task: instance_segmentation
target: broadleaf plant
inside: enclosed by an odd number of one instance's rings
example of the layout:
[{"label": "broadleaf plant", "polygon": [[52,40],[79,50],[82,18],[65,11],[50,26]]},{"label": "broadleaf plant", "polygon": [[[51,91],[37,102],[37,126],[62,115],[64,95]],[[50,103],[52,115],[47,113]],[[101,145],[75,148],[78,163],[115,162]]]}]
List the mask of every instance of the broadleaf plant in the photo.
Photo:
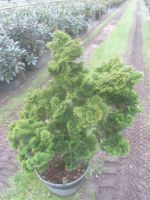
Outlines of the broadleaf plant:
[{"label": "broadleaf plant", "polygon": [[[65,32],[74,38],[82,36],[88,29],[93,24],[94,20],[99,20],[108,10],[111,7],[118,6],[126,0],[87,0],[83,0],[78,2],[71,1],[63,1],[58,4],[56,1],[44,4],[36,5],[32,10],[32,6],[26,7],[23,9],[11,9],[5,10],[0,12],[0,27],[2,33],[18,44],[22,50],[21,56],[22,58],[19,69],[20,68],[24,62],[24,70],[33,70],[36,66],[38,59],[46,45],[46,43],[52,39],[52,33],[56,30],[60,30]],[[8,67],[6,67],[6,70],[9,75],[4,79],[9,83],[17,74],[14,70],[12,74],[11,67],[10,68],[10,72]],[[0,81],[4,80],[3,73],[3,71],[0,71],[1,74]],[[7,53],[8,57],[11,57],[11,53]],[[3,58],[4,53],[0,54]],[[5,40],[8,42],[8,46],[9,44],[9,40]],[[5,64],[2,64],[4,69]]]},{"label": "broadleaf plant", "polygon": [[21,49],[20,46],[19,42],[15,42],[11,39],[8,37],[4,35],[0,35],[0,81],[2,82],[6,82],[8,83],[13,80],[13,78],[17,76],[20,72],[24,70],[25,66],[23,62],[22,63],[22,58],[25,53],[26,53],[25,50]]}]

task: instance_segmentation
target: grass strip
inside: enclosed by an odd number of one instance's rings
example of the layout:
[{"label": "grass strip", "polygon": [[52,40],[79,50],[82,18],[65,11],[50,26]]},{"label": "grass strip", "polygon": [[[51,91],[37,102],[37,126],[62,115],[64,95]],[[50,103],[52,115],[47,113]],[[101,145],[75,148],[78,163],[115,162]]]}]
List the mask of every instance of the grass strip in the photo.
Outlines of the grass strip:
[{"label": "grass strip", "polygon": [[104,42],[99,45],[101,46],[97,48],[93,54],[93,55],[89,64],[89,67],[91,70],[94,69],[104,62],[106,62],[110,59],[116,57],[120,57],[126,53],[127,52],[129,37],[130,37],[130,33],[133,23],[135,10],[136,10],[137,1],[133,0],[131,2],[130,0],[128,7],[123,15],[121,19],[116,26],[110,35],[108,35],[108,36]]},{"label": "grass strip", "polygon": [[119,6],[121,7],[109,14],[108,15],[106,19],[107,20],[102,21],[89,35],[89,36],[84,39],[84,43],[88,43],[88,41],[90,41],[98,35],[98,33],[100,33],[105,26],[109,24],[114,17],[118,14],[118,12],[122,11],[122,13],[125,5],[124,3],[123,5]]},{"label": "grass strip", "polygon": [[12,182],[12,186],[11,189],[6,192],[0,192],[0,199],[3,200],[79,200],[81,199],[80,192],[77,193],[70,197],[60,197],[56,195],[50,193],[47,189],[37,178],[34,174],[27,174],[26,172],[22,171],[20,171],[14,176],[11,182]]},{"label": "grass strip", "polygon": [[25,87],[23,87],[23,89],[20,94],[14,95],[9,99],[8,103],[7,104],[0,108],[0,125],[5,122],[10,122],[8,121],[12,119],[9,117],[11,113],[19,108],[23,105],[25,97],[29,94],[35,89],[43,86],[44,84],[45,86],[45,81],[48,80],[49,75],[46,67],[44,67],[44,68],[37,72],[36,75],[33,80],[31,80],[27,83],[25,83]]}]

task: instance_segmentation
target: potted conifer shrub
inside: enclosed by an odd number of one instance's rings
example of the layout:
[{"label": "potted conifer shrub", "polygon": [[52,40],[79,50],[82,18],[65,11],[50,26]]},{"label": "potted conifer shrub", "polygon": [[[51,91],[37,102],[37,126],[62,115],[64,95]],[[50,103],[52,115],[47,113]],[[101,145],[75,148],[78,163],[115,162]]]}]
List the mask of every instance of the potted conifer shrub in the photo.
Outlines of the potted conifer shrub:
[{"label": "potted conifer shrub", "polygon": [[62,196],[69,196],[79,188],[87,171],[89,162],[96,150],[100,148],[110,153],[117,155],[125,155],[129,150],[129,143],[121,134],[124,129],[129,126],[133,120],[135,115],[138,111],[138,97],[133,88],[141,76],[141,73],[134,71],[131,67],[123,65],[118,59],[114,59],[109,62],[90,72],[84,68],[80,58],[82,54],[82,49],[79,41],[72,39],[66,34],[58,31],[54,34],[53,41],[48,44],[52,54],[52,60],[49,65],[49,70],[52,80],[46,88],[35,91],[27,98],[24,110],[19,120],[11,125],[9,135],[9,139],[14,148],[18,150],[18,157],[24,169],[28,171],[36,171],[38,176],[51,191]]}]

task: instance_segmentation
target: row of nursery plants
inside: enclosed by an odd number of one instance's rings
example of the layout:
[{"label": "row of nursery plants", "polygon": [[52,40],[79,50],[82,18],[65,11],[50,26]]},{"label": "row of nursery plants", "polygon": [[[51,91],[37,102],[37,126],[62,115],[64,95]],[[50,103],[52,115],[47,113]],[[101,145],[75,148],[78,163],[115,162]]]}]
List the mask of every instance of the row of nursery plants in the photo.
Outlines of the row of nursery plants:
[{"label": "row of nursery plants", "polygon": [[52,33],[56,30],[61,30],[65,32],[74,38],[85,33],[88,29],[89,21],[98,20],[103,15],[107,12],[108,8],[113,6],[117,6],[126,0],[110,0],[106,1],[100,0],[95,1],[93,0],[88,0],[75,3],[56,3],[44,5],[37,6],[34,8],[30,7],[23,9],[18,9],[0,12],[0,17],[1,20],[0,25],[0,82],[5,82],[10,83],[19,73],[23,73],[24,70],[32,70],[36,65],[38,59],[43,49],[45,48],[45,44],[52,39]]},{"label": "row of nursery plants", "polygon": [[144,0],[146,5],[149,9],[150,11],[150,0]]},{"label": "row of nursery plants", "polygon": [[65,33],[57,31],[54,35],[53,41],[48,44],[52,54],[52,58],[48,68],[52,79],[49,85],[44,89],[35,91],[27,98],[24,110],[19,120],[11,125],[9,136],[9,140],[13,146],[18,152],[18,157],[24,169],[29,172],[36,171],[38,176],[48,187],[51,191],[60,195],[70,195],[78,189],[87,170],[90,161],[95,152],[101,149],[114,155],[125,155],[129,152],[130,148],[129,142],[123,136],[124,129],[128,128],[132,123],[137,112],[139,111],[138,96],[135,90],[135,85],[143,75],[131,67],[121,63],[119,59],[113,59],[109,62],[103,64],[92,71],[85,69],[82,62],[80,62],[83,50],[78,40],[72,38]]},{"label": "row of nursery plants", "polygon": [[123,2],[124,4],[125,0],[111,0],[109,1],[110,0],[107,1],[110,8],[117,7],[119,7]]},{"label": "row of nursery plants", "polygon": [[150,0],[144,0],[147,6],[149,6],[150,4]]}]

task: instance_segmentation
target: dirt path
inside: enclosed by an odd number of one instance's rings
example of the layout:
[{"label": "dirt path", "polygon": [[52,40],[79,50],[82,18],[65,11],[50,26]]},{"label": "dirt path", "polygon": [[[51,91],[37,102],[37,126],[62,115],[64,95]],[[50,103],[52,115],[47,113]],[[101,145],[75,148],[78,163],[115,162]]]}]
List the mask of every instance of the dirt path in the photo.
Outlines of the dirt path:
[{"label": "dirt path", "polygon": [[[144,111],[137,115],[134,126],[126,131],[126,136],[129,140],[131,144],[131,150],[130,155],[125,158],[114,158],[110,157],[104,153],[99,154],[96,159],[100,158],[104,163],[104,169],[103,174],[96,178],[91,178],[87,182],[88,186],[85,184],[83,199],[89,200],[93,199],[89,196],[92,195],[94,200],[150,200],[150,136],[148,133],[150,129],[150,125],[148,125],[148,117],[150,105],[148,98],[150,89],[149,85],[149,81],[148,72],[145,65],[144,61],[143,50],[143,41],[141,17],[141,0],[137,0],[137,9],[135,15],[135,23],[133,29],[133,35],[130,42],[131,51],[130,55],[127,60],[127,63],[132,65],[136,69],[142,71],[144,74],[144,78],[137,87],[137,91],[139,95],[141,104],[142,104]],[[89,188],[91,188],[90,195],[89,194]]]},{"label": "dirt path", "polygon": [[[3,126],[0,127],[0,190],[3,189],[7,188],[9,185],[9,180],[10,176],[14,175],[15,173],[18,169],[18,164],[16,160],[16,152],[11,149],[6,138],[7,136],[9,123],[8,121],[8,125],[6,122]],[[94,44],[100,44],[111,32],[116,24],[117,24],[124,12],[127,6],[126,5],[122,8],[124,9],[119,9],[119,13],[118,11],[116,14],[108,24],[104,26],[103,30],[99,33],[97,37],[92,40],[91,42],[86,45],[85,46],[86,52],[85,50],[84,60],[88,61],[87,60],[86,58],[90,56],[93,50],[94,52],[95,48]],[[10,119],[10,120],[14,120],[18,118],[18,111],[21,109],[19,108],[11,114]],[[22,87],[21,87],[17,89],[19,90],[17,91],[22,90]],[[9,99],[5,101],[5,102],[9,103]],[[98,45],[95,47],[97,48],[99,46]],[[16,90],[15,93],[16,94],[17,94]]]}]

